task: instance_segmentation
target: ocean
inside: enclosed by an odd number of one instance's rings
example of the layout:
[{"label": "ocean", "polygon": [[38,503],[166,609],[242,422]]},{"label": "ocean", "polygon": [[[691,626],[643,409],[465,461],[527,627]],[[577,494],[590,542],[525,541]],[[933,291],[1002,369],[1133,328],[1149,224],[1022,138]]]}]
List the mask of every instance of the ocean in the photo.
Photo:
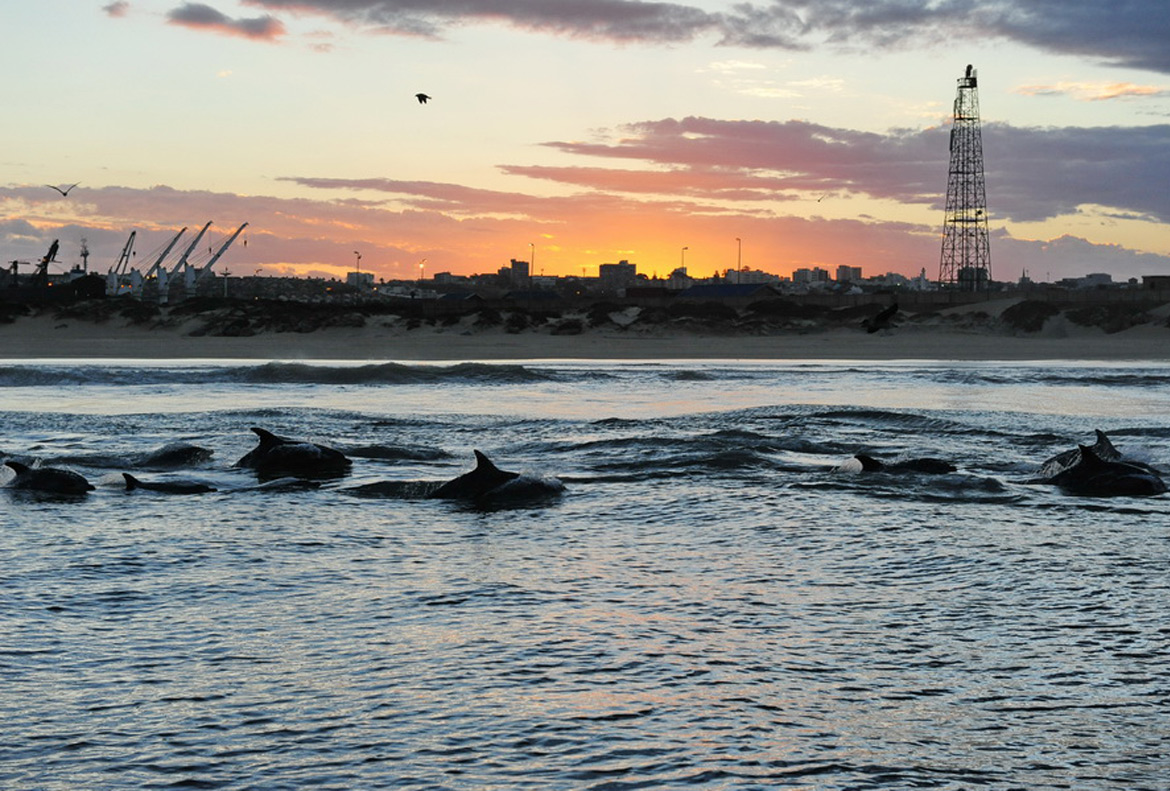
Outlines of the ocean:
[{"label": "ocean", "polygon": [[[401,364],[93,360],[0,363],[0,457],[74,469],[97,487],[84,497],[54,497],[0,488],[0,713],[0,787],[14,789],[778,789],[1151,789],[1170,787],[1170,497],[1085,498],[1026,482],[1044,460],[1105,430],[1125,456],[1170,469],[1170,363],[568,362]],[[355,461],[349,475],[310,487],[267,486],[232,464],[256,445],[251,426],[336,447]],[[467,503],[426,498],[435,485],[472,469],[474,449],[531,480],[563,483],[564,491],[537,498]],[[885,460],[940,457],[958,468],[944,475],[839,472],[836,467],[860,450]],[[147,455],[174,442],[202,446],[214,455],[178,469],[151,469]],[[149,481],[202,480],[219,491],[191,496],[125,489],[123,471]]]}]

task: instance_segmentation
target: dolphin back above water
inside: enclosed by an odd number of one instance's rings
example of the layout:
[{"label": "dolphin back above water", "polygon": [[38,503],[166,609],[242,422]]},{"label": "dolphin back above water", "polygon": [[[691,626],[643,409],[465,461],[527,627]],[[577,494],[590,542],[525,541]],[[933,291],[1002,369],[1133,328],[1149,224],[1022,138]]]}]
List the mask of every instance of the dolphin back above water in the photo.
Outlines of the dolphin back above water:
[{"label": "dolphin back above water", "polygon": [[1051,457],[1040,466],[1037,477],[1030,479],[1025,483],[1056,485],[1069,494],[1100,497],[1115,496],[1148,496],[1161,494],[1167,491],[1167,486],[1156,469],[1144,463],[1125,459],[1102,430],[1095,430],[1096,440],[1092,446],[1081,445]]},{"label": "dolphin back above water", "polygon": [[16,476],[10,484],[10,488],[22,490],[37,491],[59,494],[84,494],[95,489],[82,475],[65,469],[46,467],[30,467],[21,463],[9,460],[4,463],[15,472]]},{"label": "dolphin back above water", "polygon": [[307,441],[281,437],[261,428],[254,427],[250,429],[259,437],[259,445],[240,459],[234,466],[254,469],[262,477],[299,476],[315,478],[344,476],[353,464],[343,453],[330,447]]},{"label": "dolphin back above water", "polygon": [[477,463],[475,469],[445,483],[427,496],[432,498],[445,499],[464,499],[473,500],[482,498],[510,481],[520,477],[519,473],[501,470],[484,454],[478,450],[473,450]]},{"label": "dolphin back above water", "polygon": [[217,491],[214,487],[202,483],[187,481],[177,481],[149,482],[143,481],[128,473],[123,473],[127,491],[138,489],[167,494],[199,494]]},{"label": "dolphin back above water", "polygon": [[[1083,446],[1078,447],[1065,451],[1050,458],[1043,463],[1038,472],[1037,477],[1042,480],[1049,481],[1057,475],[1077,465],[1081,459],[1081,450]],[[1097,439],[1091,449],[1096,457],[1105,461],[1120,461],[1123,455],[1117,450],[1104,432],[1098,429],[1094,431]]]},{"label": "dolphin back above water", "polygon": [[[867,472],[906,472],[941,475],[956,472],[957,468],[952,464],[944,460],[929,457],[905,459],[887,463],[866,454],[858,453],[853,458],[860,467],[860,471]],[[840,470],[845,471],[858,471],[855,465],[841,465]]]},{"label": "dolphin back above water", "polygon": [[1119,496],[1151,496],[1165,493],[1168,487],[1155,470],[1143,464],[1103,458],[1090,446],[1078,446],[1078,459],[1073,465],[1051,477],[1048,482],[1071,494],[1096,497]]},{"label": "dolphin back above water", "polygon": [[210,449],[184,442],[175,442],[141,455],[135,460],[136,466],[148,469],[175,469],[183,467],[193,466],[207,462],[212,458],[214,452]]}]

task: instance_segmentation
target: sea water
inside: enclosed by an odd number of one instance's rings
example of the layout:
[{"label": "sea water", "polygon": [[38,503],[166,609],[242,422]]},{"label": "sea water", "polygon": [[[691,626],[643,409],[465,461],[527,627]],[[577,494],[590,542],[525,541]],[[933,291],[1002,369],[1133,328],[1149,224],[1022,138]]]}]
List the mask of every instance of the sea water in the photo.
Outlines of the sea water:
[{"label": "sea water", "polygon": [[[424,364],[35,361],[0,365],[0,456],[77,470],[98,487],[83,498],[52,498],[0,488],[0,715],[0,787],[16,789],[152,788],[289,789],[1158,789],[1170,787],[1170,497],[1088,499],[1026,482],[1043,460],[1106,431],[1125,456],[1170,468],[1170,364],[563,362]],[[335,446],[355,459],[351,474],[310,488],[270,489],[232,464],[255,445],[251,426]],[[503,468],[565,484],[563,494],[534,501],[470,504],[426,499],[428,489],[471,468],[478,448]],[[890,461],[925,456],[950,460],[958,470],[945,476],[846,474],[833,469],[860,450]],[[180,470],[141,469],[143,454],[178,441],[215,451],[211,459]],[[122,471],[150,481],[201,480],[219,491],[186,497],[125,490]]]}]

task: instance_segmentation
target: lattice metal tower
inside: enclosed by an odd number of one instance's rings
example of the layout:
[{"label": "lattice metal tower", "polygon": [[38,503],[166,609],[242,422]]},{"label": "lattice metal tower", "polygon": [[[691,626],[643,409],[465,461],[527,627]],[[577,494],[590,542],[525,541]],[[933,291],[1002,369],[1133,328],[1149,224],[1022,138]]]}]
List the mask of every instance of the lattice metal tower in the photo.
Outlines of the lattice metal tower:
[{"label": "lattice metal tower", "polygon": [[939,285],[971,290],[987,288],[991,278],[989,240],[976,71],[968,64],[964,77],[959,79],[950,138],[950,159],[939,280]]}]

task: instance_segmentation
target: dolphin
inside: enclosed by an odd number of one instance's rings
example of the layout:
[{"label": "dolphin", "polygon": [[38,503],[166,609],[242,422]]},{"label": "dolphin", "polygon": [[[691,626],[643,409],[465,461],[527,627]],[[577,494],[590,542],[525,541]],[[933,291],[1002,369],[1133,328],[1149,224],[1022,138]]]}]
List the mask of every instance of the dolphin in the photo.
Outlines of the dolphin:
[{"label": "dolphin", "polygon": [[[912,472],[926,474],[946,474],[954,472],[958,469],[952,464],[943,460],[932,458],[907,459],[889,463],[883,462],[866,454],[858,453],[853,458],[860,467],[861,472]],[[846,471],[857,471],[856,466],[848,462],[840,468]]]},{"label": "dolphin", "polygon": [[[1079,446],[1051,457],[1042,464],[1037,474],[1037,478],[1048,481],[1059,474],[1075,466],[1081,460],[1081,450]],[[1103,431],[1095,429],[1096,441],[1090,448],[1098,458],[1105,461],[1121,461],[1122,454],[1116,449]]]},{"label": "dolphin", "polygon": [[1067,493],[1085,496],[1150,496],[1165,493],[1168,488],[1158,473],[1147,465],[1103,458],[1092,447],[1082,445],[1077,447],[1078,457],[1074,464],[1049,478],[1047,482],[1058,486]]},{"label": "dolphin", "polygon": [[483,498],[510,481],[520,477],[519,473],[501,470],[484,454],[478,450],[473,450],[477,463],[475,469],[443,484],[428,495],[430,498],[475,500]]},{"label": "dolphin", "polygon": [[149,469],[172,469],[196,465],[209,461],[215,451],[192,444],[181,442],[168,444],[155,450],[140,455],[135,461],[136,466]]},{"label": "dolphin", "polygon": [[10,484],[10,488],[64,494],[84,494],[95,489],[84,477],[74,471],[50,467],[33,468],[15,461],[8,460],[4,464],[16,472],[16,476]]},{"label": "dolphin", "polygon": [[234,466],[254,469],[262,477],[275,477],[286,476],[318,478],[346,475],[353,463],[341,452],[329,447],[304,440],[298,440],[281,437],[254,426],[252,430],[259,438],[259,445],[236,462]]},{"label": "dolphin", "polygon": [[213,487],[202,483],[186,481],[156,482],[148,482],[142,481],[128,473],[122,473],[126,483],[126,490],[131,491],[138,489],[168,494],[198,494],[218,491]]}]

